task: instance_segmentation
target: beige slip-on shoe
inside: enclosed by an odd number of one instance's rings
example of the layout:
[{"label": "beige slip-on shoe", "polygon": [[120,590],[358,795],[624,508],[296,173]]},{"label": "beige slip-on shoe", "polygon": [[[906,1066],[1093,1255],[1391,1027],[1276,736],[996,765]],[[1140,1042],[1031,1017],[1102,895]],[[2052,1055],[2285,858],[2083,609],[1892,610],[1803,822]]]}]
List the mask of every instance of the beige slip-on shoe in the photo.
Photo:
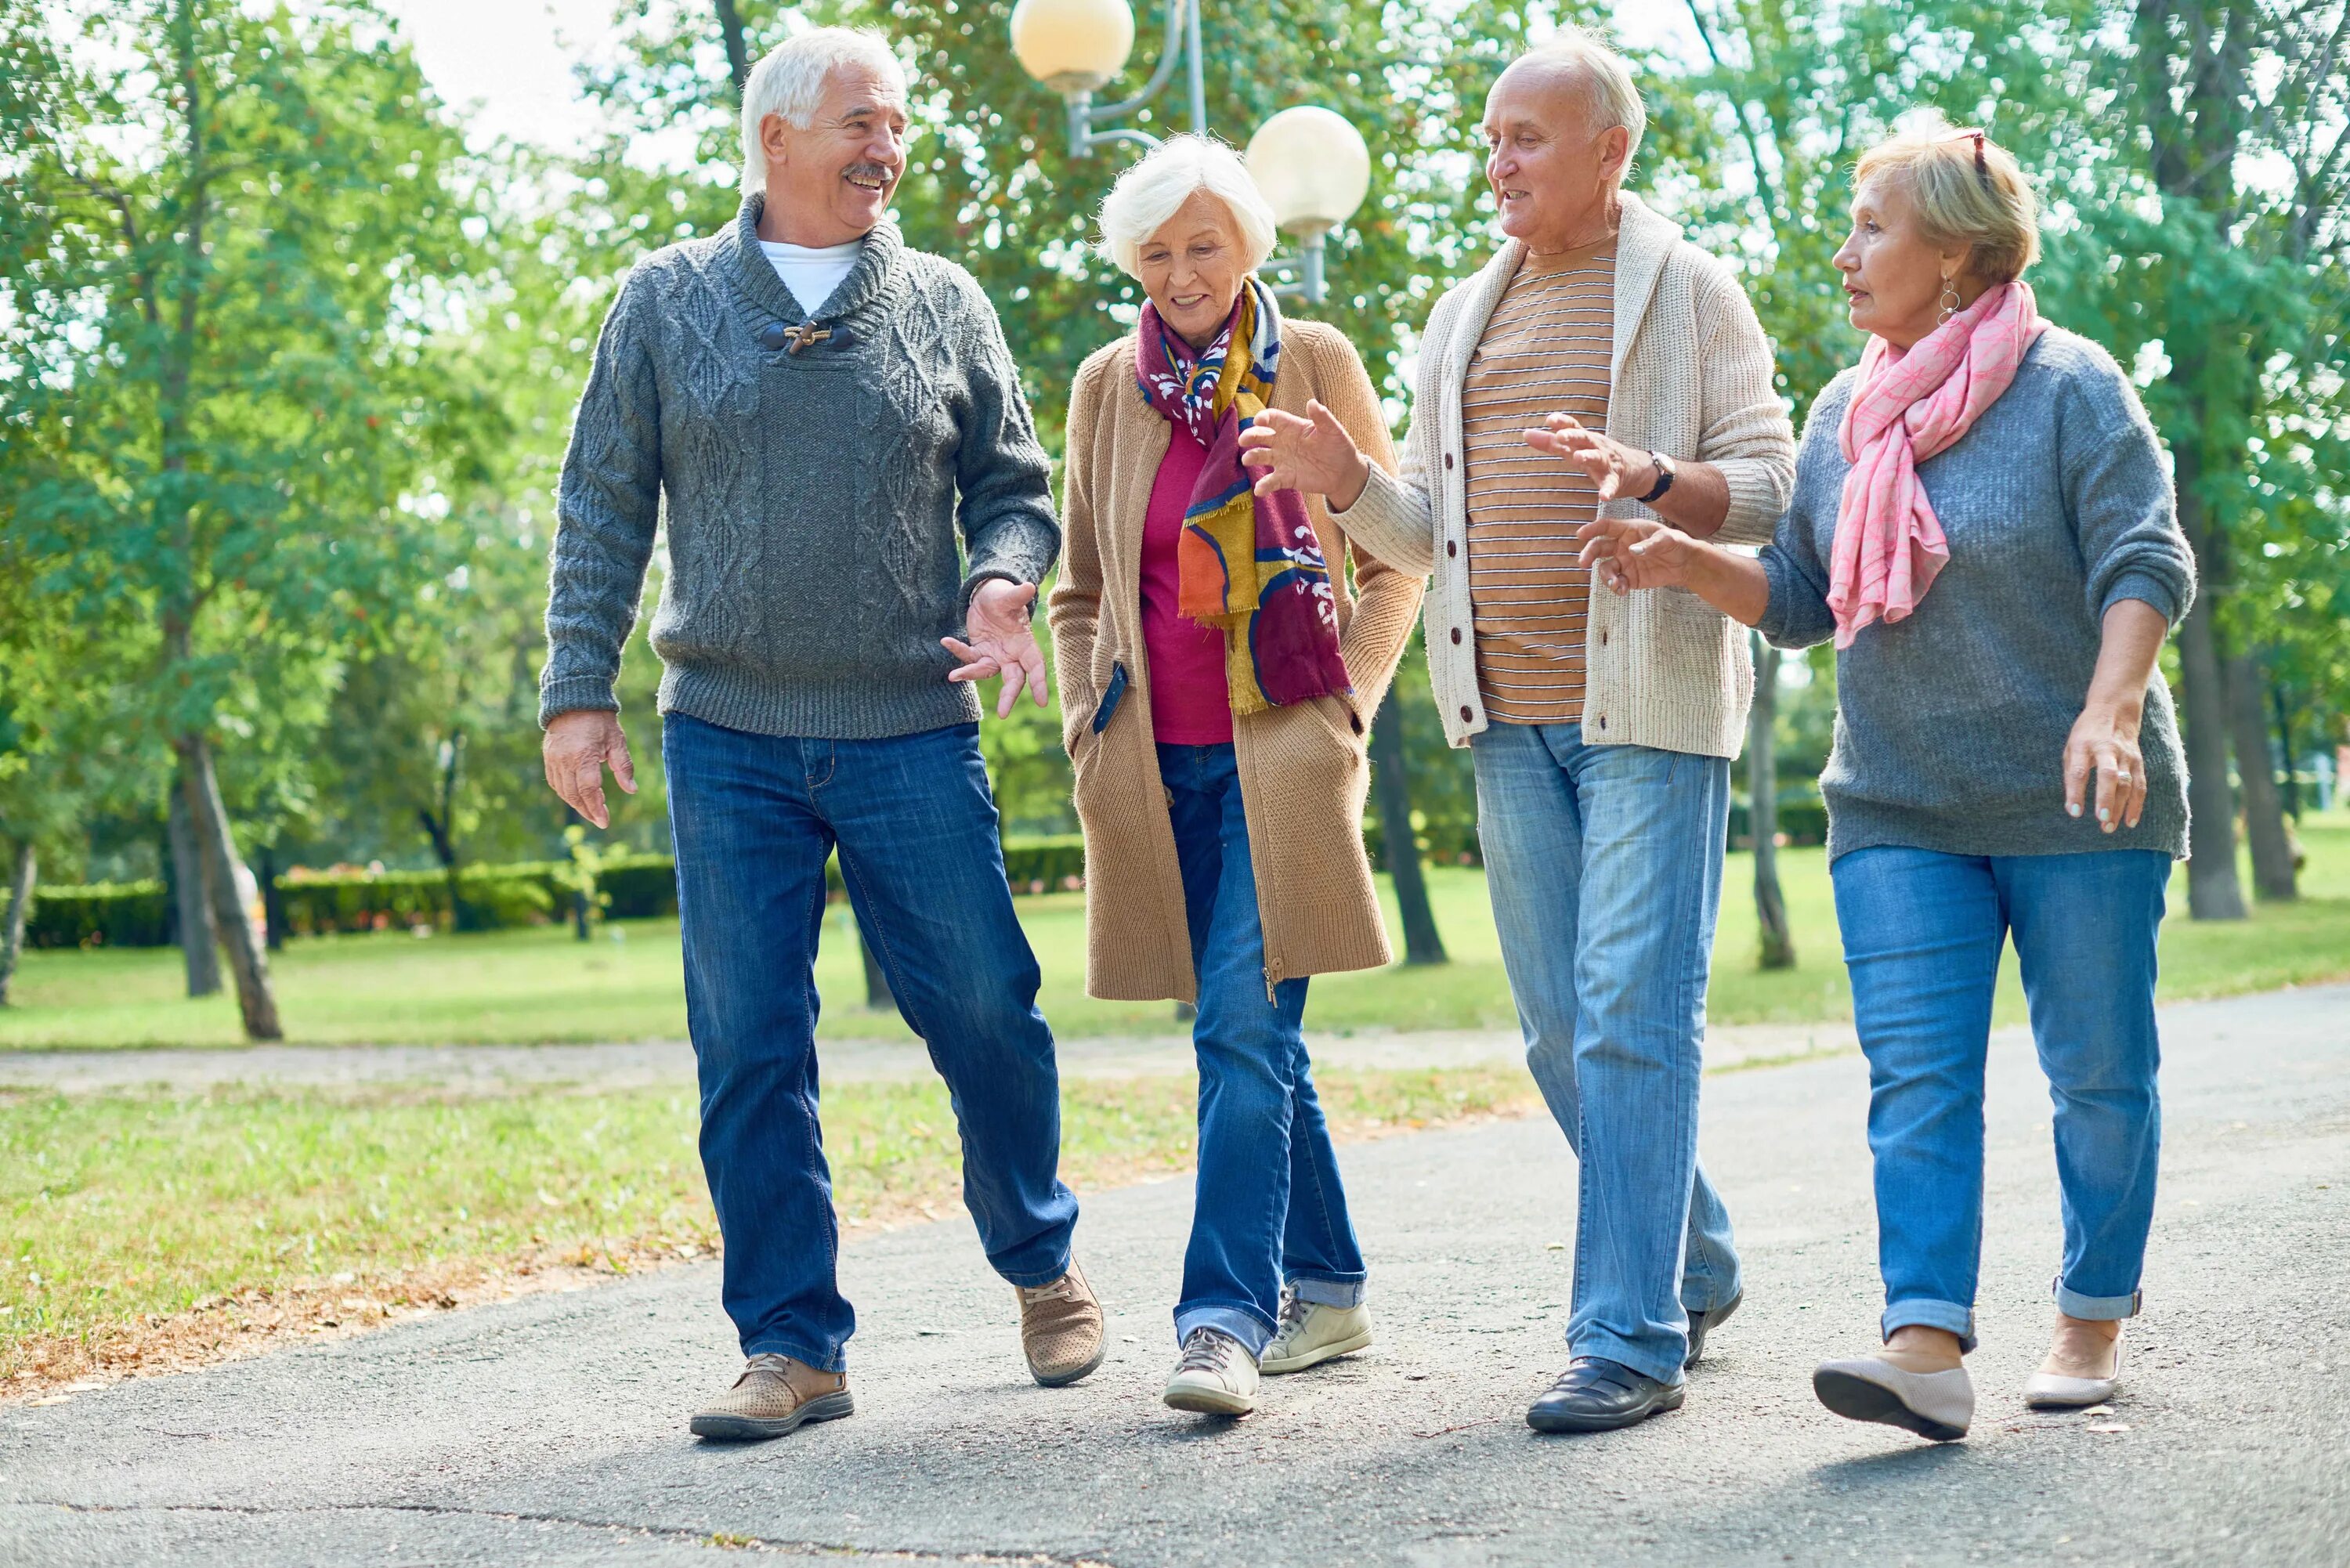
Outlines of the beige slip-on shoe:
[{"label": "beige slip-on shoe", "polygon": [[786,1435],[804,1424],[849,1416],[855,1409],[844,1373],[827,1373],[780,1354],[752,1355],[731,1390],[691,1417],[690,1429],[694,1436],[723,1441],[763,1440]]},{"label": "beige slip-on shoe", "polygon": [[1824,1362],[1814,1370],[1814,1384],[1816,1396],[1826,1408],[1849,1419],[1899,1427],[1936,1441],[1954,1441],[1965,1437],[1973,1415],[1974,1397],[1970,1378],[1964,1366],[1931,1373],[1911,1372],[1876,1356]]},{"label": "beige slip-on shoe", "polygon": [[1051,1388],[1076,1382],[1098,1368],[1106,1355],[1106,1332],[1103,1310],[1075,1260],[1058,1279],[1038,1287],[1014,1287],[1021,1315],[1021,1339],[1028,1368],[1038,1384]]},{"label": "beige slip-on shoe", "polygon": [[1367,1347],[1373,1339],[1370,1318],[1366,1305],[1340,1306],[1300,1300],[1293,1291],[1284,1294],[1278,1330],[1259,1361],[1260,1371],[1266,1376],[1295,1373]]},{"label": "beige slip-on shoe", "polygon": [[2043,1367],[2028,1378],[2022,1394],[2027,1407],[2036,1409],[2081,1407],[2103,1403],[2113,1397],[2119,1388],[2123,1368],[2123,1345],[2118,1337],[2113,1344],[2112,1373],[2103,1377],[2084,1377],[2049,1372]]}]

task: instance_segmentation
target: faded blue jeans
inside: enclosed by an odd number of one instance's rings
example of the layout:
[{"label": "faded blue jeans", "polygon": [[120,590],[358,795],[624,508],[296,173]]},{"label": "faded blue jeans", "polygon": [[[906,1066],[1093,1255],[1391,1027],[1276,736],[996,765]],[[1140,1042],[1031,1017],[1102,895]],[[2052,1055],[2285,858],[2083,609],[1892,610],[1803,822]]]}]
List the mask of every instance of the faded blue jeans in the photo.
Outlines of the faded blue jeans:
[{"label": "faded blue jeans", "polygon": [[1199,997],[1194,1042],[1200,1076],[1198,1169],[1194,1215],[1175,1321],[1178,1341],[1200,1325],[1221,1329],[1259,1356],[1276,1331],[1284,1281],[1304,1300],[1349,1307],[1362,1301],[1367,1272],[1351,1223],[1330,1137],[1313,1084],[1301,1025],[1308,981],[1300,976],[1268,987],[1248,829],[1233,747],[1159,744],[1157,749],[1182,878]]},{"label": "faded blue jeans", "polygon": [[1572,1308],[1566,1335],[1572,1355],[1603,1356],[1670,1385],[1682,1381],[1689,1312],[1720,1308],[1739,1295],[1742,1279],[1726,1209],[1697,1161],[1697,1127],[1705,1003],[1722,869],[1730,787],[1727,760],[1628,745],[1586,746],[1578,725],[1493,724],[1472,738],[1481,845],[1506,971],[1522,1023],[1530,1070],[1578,1158],[1578,1205]]},{"label": "faded blue jeans", "polygon": [[964,1198],[992,1266],[1014,1285],[1045,1285],[1066,1272],[1077,1203],[1058,1179],[1059,1106],[1054,1038],[1034,1003],[1041,975],[1013,907],[975,723],[872,741],[775,737],[742,732],[673,712],[664,720],[664,757],[680,898],[688,1019],[701,1085],[701,1153],[724,1242],[723,1299],[745,1354],[782,1353],[825,1370],[840,1371],[855,1314],[836,1287],[837,1230],[818,1118],[814,964],[826,900],[825,863],[837,846],[855,918],[887,973],[900,1012],[945,1079],[962,1133]]},{"label": "faded blue jeans", "polygon": [[1843,854],[1831,868],[1860,1040],[1871,1071],[1869,1122],[1886,1303],[1881,1332],[1916,1324],[1949,1331],[1972,1349],[1984,1186],[1984,1076],[2001,951],[2012,937],[2040,1061],[2050,1083],[2063,1222],[2063,1261],[2052,1290],[2059,1311],[2078,1319],[2112,1320],[2135,1315],[2156,1190],[2160,1132],[2155,994],[2157,940],[2172,863],[2161,851],[2130,849],[1988,858],[1884,845]]}]

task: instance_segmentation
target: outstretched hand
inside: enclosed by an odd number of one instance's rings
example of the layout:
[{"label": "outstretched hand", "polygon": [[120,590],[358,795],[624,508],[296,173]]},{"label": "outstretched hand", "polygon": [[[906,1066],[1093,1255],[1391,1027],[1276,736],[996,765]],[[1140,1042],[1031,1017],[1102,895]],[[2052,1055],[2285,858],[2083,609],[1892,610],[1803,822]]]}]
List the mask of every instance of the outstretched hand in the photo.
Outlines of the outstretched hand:
[{"label": "outstretched hand", "polygon": [[1282,489],[1325,497],[1332,507],[1343,512],[1358,499],[1368,480],[1370,463],[1334,414],[1317,400],[1309,400],[1305,417],[1268,407],[1239,436],[1242,462],[1257,475],[1253,492],[1259,497]]},{"label": "outstretched hand", "polygon": [[1660,477],[1652,455],[1586,428],[1569,414],[1552,413],[1542,427],[1526,431],[1523,437],[1528,447],[1561,457],[1583,472],[1594,483],[1603,502],[1627,494],[1642,496],[1654,487]]},{"label": "outstretched hand", "polygon": [[1690,574],[1703,545],[1680,531],[1651,520],[1598,518],[1580,527],[1577,536],[1583,543],[1578,557],[1580,565],[1596,568],[1601,580],[1619,597],[1636,589],[1690,586]]},{"label": "outstretched hand", "polygon": [[949,673],[949,681],[960,684],[1000,675],[1003,677],[996,706],[998,718],[1009,717],[1024,687],[1040,709],[1048,703],[1044,661],[1034,637],[1027,608],[1036,596],[1036,585],[991,578],[982,583],[972,595],[966,618],[968,641],[949,636],[941,639],[943,647],[963,662]]}]

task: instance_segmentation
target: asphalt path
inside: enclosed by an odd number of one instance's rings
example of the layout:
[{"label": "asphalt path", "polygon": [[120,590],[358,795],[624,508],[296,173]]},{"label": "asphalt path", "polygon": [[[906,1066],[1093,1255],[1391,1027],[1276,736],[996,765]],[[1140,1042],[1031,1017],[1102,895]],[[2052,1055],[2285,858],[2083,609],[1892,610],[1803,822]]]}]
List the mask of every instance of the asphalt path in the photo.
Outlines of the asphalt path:
[{"label": "asphalt path", "polygon": [[0,1412],[0,1563],[36,1564],[702,1563],[725,1546],[785,1559],[1141,1564],[2015,1563],[2344,1564],[2350,1544],[2350,987],[2328,987],[2167,1010],[2165,1185],[2126,1391],[2104,1416],[2029,1414],[2017,1393],[2043,1345],[2058,1233],[2046,1096],[2026,1042],[2004,1034],[1993,1054],[1978,1425],[1960,1446],[1829,1417],[1809,1394],[1810,1366],[1871,1344],[1877,1303],[1860,1061],[1843,1055],[1708,1080],[1704,1153],[1732,1206],[1749,1267],[1746,1310],[1719,1334],[1682,1411],[1617,1435],[1546,1439],[1523,1428],[1523,1408],[1561,1366],[1575,1171],[1558,1131],[1540,1118],[1393,1138],[1341,1151],[1372,1270],[1379,1344],[1364,1356],[1267,1385],[1259,1413],[1235,1424],[1180,1416],[1158,1405],[1190,1196],[1179,1180],[1089,1197],[1079,1251],[1114,1313],[1111,1360],[1079,1387],[1041,1391],[1021,1374],[1011,1302],[960,1220],[894,1232],[847,1248],[841,1272],[862,1317],[850,1366],[858,1414],[766,1446],[700,1446],[684,1434],[684,1414],[733,1374],[733,1344],[707,1265],[421,1321],[364,1337]]}]

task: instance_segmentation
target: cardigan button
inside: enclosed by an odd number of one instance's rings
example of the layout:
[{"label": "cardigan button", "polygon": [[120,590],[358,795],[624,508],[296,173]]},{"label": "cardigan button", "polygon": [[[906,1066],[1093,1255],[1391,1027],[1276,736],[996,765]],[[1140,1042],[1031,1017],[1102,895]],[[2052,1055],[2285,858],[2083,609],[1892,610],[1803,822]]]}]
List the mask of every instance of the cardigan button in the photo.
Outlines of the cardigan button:
[{"label": "cardigan button", "polygon": [[1602,715],[1597,718],[1597,727],[1603,732],[1607,731],[1607,725],[1606,716]]},{"label": "cardigan button", "polygon": [[1460,709],[1460,714],[1462,721],[1466,722],[1473,720],[1472,711],[1469,705],[1463,704]]},{"label": "cardigan button", "polygon": [[783,349],[788,338],[788,329],[780,323],[770,323],[758,331],[757,341],[761,347],[771,351]]},{"label": "cardigan button", "polygon": [[1446,541],[1446,553],[1449,557],[1457,556],[1458,551],[1457,542],[1450,540]]},{"label": "cardigan button", "polygon": [[1447,469],[1451,469],[1454,465],[1454,455],[1448,451],[1444,455],[1444,462]]},{"label": "cardigan button", "polygon": [[1459,645],[1462,639],[1461,629],[1457,627],[1451,629],[1451,640],[1454,645]]},{"label": "cardigan button", "polygon": [[1608,639],[1608,632],[1605,629],[1601,629],[1599,636],[1599,641],[1602,647],[1607,646]]}]

